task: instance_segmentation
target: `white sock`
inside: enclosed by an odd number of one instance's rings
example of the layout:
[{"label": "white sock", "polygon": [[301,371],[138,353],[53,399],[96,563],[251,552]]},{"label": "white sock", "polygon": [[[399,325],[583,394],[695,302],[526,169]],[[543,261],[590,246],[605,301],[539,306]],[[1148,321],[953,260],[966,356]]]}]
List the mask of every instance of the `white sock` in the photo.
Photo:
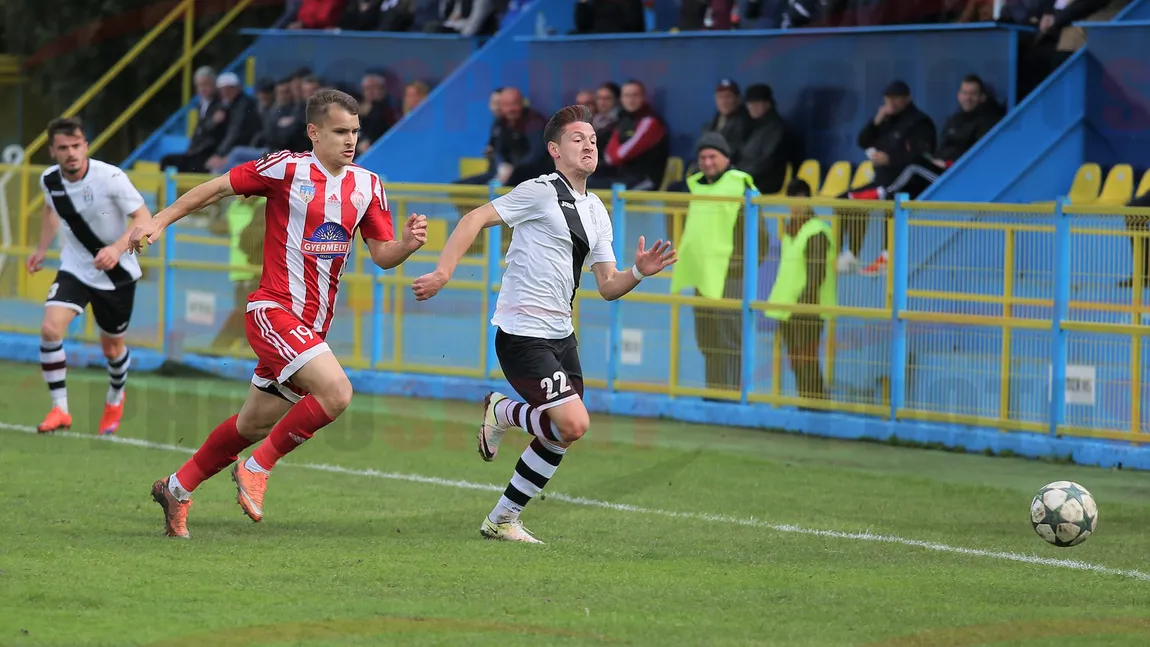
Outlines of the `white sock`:
[{"label": "white sock", "polygon": [[190,493],[186,491],[178,479],[174,472],[170,477],[168,483],[168,488],[171,494],[179,501],[187,501],[190,497]]},{"label": "white sock", "polygon": [[270,472],[255,460],[254,456],[247,458],[243,466],[250,471],[258,473],[270,474]]}]

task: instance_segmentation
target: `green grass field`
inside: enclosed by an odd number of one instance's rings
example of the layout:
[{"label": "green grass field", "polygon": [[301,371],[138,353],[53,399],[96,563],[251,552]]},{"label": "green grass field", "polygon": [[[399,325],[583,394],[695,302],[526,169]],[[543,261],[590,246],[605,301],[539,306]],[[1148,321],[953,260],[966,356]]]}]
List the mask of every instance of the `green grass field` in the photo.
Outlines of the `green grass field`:
[{"label": "green grass field", "polygon": [[[217,422],[235,411],[247,387],[241,382],[131,375],[126,419],[113,442],[91,436],[107,386],[102,371],[69,370],[68,378],[75,424],[72,433],[41,437],[27,432],[44,414],[48,396],[34,365],[0,364],[0,586],[0,645],[304,646],[427,645],[731,645],[1046,646],[1068,638],[1077,645],[1150,645],[1149,480],[1146,474],[808,438],[746,430],[596,416],[588,438],[571,450],[549,487],[551,495],[528,506],[523,520],[547,545],[533,546],[483,541],[476,530],[500,494],[528,437],[509,434],[495,464],[483,463],[473,446],[478,404],[359,396],[350,413],[282,462],[271,480],[262,524],[242,516],[226,472],[198,489],[189,521],[192,541],[165,539],[160,509],[148,497],[151,482],[174,471]],[[1056,549],[1035,536],[1028,519],[1029,499],[1047,481],[1075,479],[1095,493],[1101,513],[1097,534],[1078,548]]]}]

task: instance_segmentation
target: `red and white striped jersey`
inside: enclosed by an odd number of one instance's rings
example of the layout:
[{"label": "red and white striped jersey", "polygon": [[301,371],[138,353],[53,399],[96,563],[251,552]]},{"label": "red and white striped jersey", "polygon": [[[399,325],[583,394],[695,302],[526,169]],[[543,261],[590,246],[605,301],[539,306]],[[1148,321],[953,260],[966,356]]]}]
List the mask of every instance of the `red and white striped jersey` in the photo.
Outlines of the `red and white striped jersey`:
[{"label": "red and white striped jersey", "polygon": [[341,276],[347,265],[357,229],[364,240],[391,241],[394,237],[394,229],[385,192],[377,175],[357,165],[346,166],[339,175],[332,176],[312,153],[293,153],[284,151],[234,167],[228,175],[233,189],[239,195],[266,197],[266,226],[262,275],[257,290],[249,296],[249,311],[259,302],[272,302],[292,312],[315,331],[325,335],[331,323]]}]

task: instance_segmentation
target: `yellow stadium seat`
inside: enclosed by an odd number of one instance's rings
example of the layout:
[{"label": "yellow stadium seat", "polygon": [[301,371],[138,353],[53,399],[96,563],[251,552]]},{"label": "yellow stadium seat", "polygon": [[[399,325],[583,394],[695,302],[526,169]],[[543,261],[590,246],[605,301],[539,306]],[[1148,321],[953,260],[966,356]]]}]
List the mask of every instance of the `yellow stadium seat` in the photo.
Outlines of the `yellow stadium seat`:
[{"label": "yellow stadium seat", "polygon": [[1143,175],[1134,194],[1134,198],[1140,198],[1148,192],[1150,192],[1150,170],[1147,170]]},{"label": "yellow stadium seat", "polygon": [[797,174],[797,178],[806,181],[810,187],[812,195],[819,195],[821,172],[821,166],[818,160],[808,159],[803,162],[800,166]]},{"label": "yellow stadium seat", "polygon": [[489,164],[487,158],[481,157],[477,158],[473,157],[462,157],[459,161],[459,174],[460,178],[465,178],[480,175],[487,172]]},{"label": "yellow stadium seat", "polygon": [[132,170],[129,175],[134,185],[143,193],[154,193],[158,194],[163,183],[163,175],[158,162],[146,161],[137,161],[133,166]]},{"label": "yellow stadium seat", "polygon": [[851,177],[851,163],[848,161],[838,161],[833,164],[828,171],[824,182],[820,190],[815,194],[822,197],[835,198],[848,191]]},{"label": "yellow stadium seat", "polygon": [[665,191],[673,184],[683,180],[684,172],[684,161],[681,157],[671,156],[667,161],[663,178],[658,190]]},{"label": "yellow stadium seat", "polygon": [[1079,167],[1067,196],[1073,204],[1089,204],[1098,201],[1102,183],[1102,174],[1100,166],[1095,163],[1085,163]]},{"label": "yellow stadium seat", "polygon": [[1097,204],[1112,206],[1125,206],[1133,197],[1134,184],[1133,170],[1130,164],[1116,164],[1108,173],[1100,194],[1096,200]]},{"label": "yellow stadium seat", "polygon": [[853,180],[850,186],[852,190],[860,188],[870,183],[874,180],[874,171],[872,161],[866,160],[859,164],[855,172]]}]

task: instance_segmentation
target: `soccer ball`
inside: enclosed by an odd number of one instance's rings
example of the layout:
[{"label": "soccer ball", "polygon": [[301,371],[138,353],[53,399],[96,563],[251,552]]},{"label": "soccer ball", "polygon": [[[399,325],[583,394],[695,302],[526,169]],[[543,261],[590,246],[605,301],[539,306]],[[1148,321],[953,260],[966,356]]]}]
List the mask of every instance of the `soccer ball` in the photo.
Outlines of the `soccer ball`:
[{"label": "soccer ball", "polygon": [[1032,500],[1030,511],[1032,524],[1036,533],[1046,541],[1058,547],[1071,547],[1083,543],[1096,529],[1098,513],[1096,502],[1090,492],[1080,485],[1069,481],[1057,481],[1044,486]]}]

